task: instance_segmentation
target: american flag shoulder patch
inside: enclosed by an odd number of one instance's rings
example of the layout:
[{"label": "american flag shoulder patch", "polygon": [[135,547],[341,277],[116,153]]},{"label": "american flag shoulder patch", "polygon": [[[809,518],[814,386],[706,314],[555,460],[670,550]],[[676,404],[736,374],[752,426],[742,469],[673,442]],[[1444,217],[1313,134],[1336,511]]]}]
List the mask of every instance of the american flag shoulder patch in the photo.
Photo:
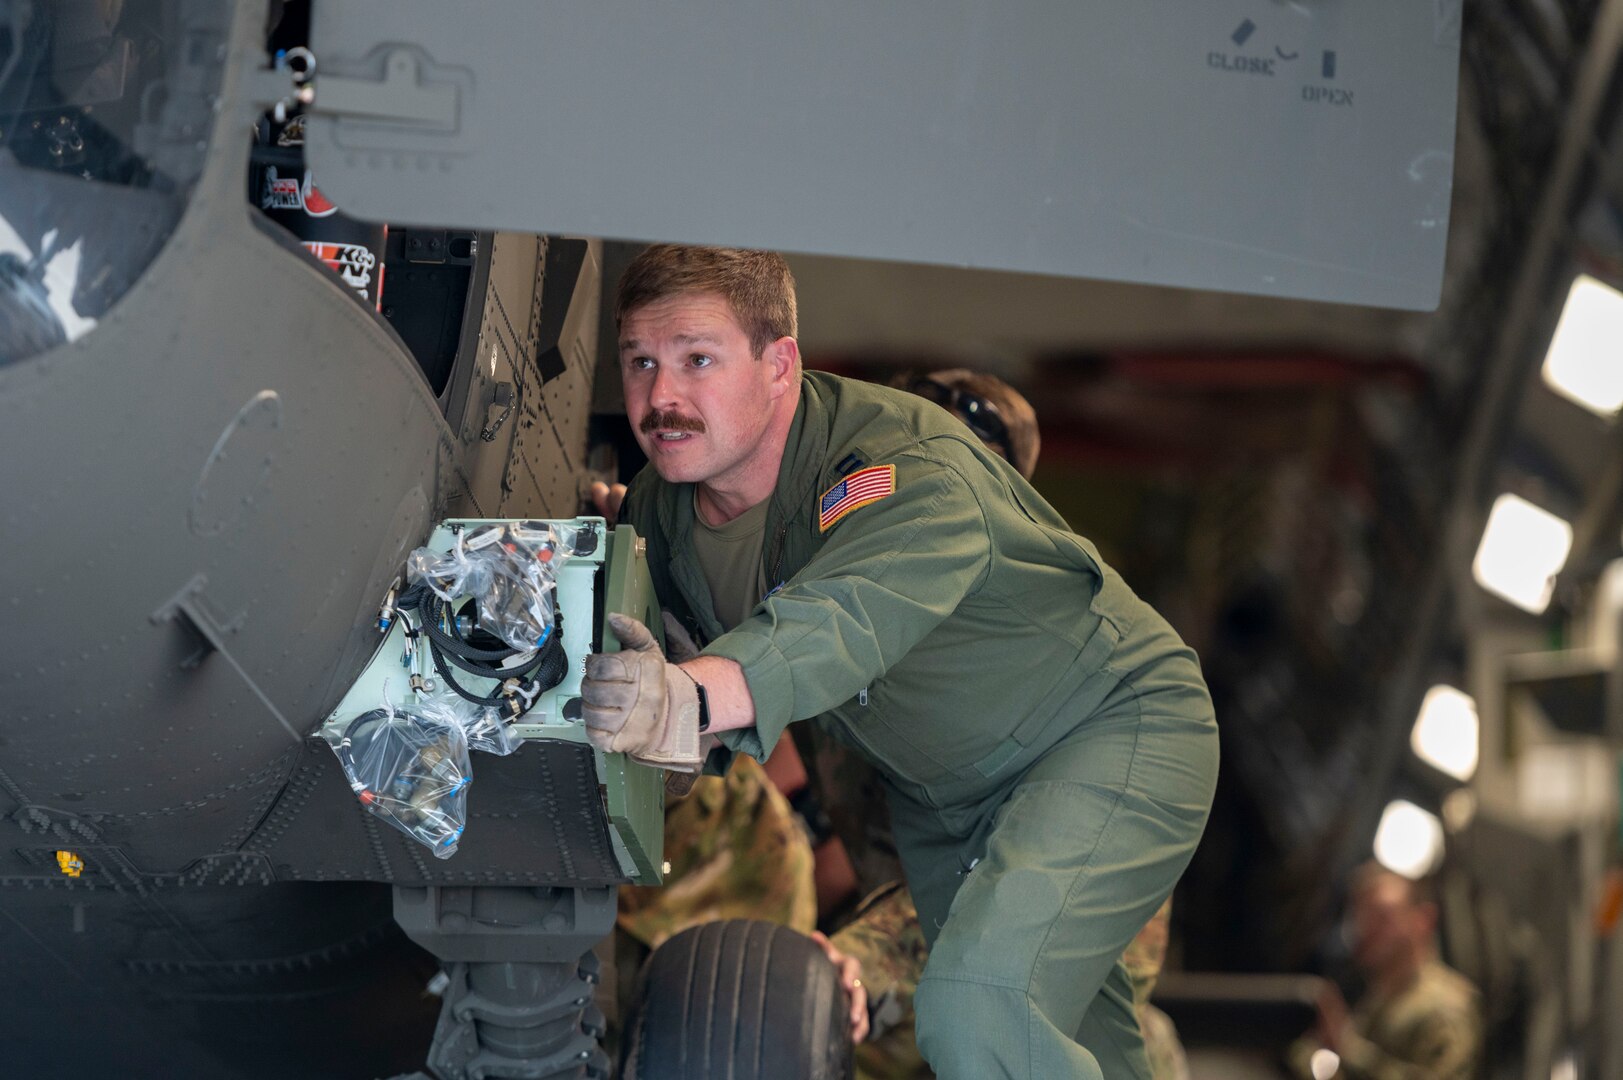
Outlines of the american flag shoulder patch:
[{"label": "american flag shoulder patch", "polygon": [[826,491],[819,500],[819,524],[821,532],[825,532],[850,512],[894,494],[896,487],[894,465],[882,465],[865,468],[851,473]]}]

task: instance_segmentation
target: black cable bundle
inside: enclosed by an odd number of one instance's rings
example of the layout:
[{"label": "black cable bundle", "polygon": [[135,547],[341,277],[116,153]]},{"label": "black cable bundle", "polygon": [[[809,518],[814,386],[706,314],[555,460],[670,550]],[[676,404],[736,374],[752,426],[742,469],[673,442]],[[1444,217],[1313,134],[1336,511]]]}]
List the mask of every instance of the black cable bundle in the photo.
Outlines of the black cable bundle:
[{"label": "black cable bundle", "polygon": [[[397,610],[415,614],[415,629],[408,624],[407,635],[422,634],[426,639],[435,668],[453,692],[468,701],[501,710],[510,720],[526,713],[542,692],[559,684],[566,674],[567,660],[562,644],[563,622],[561,605],[555,605],[552,629],[527,662],[509,668],[502,665],[526,651],[512,648],[495,636],[477,628],[477,618],[468,619],[471,629],[464,637],[449,603],[421,582],[405,589],[396,600]],[[481,696],[461,685],[453,674],[452,667],[477,677],[496,680],[498,685],[489,696]],[[471,601],[462,609],[469,615],[476,614],[476,601]]]}]

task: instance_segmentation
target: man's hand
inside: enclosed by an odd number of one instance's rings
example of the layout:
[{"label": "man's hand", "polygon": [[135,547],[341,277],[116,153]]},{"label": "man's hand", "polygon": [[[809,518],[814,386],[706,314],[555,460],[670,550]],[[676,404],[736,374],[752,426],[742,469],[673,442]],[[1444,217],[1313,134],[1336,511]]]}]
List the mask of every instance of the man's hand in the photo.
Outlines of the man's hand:
[{"label": "man's hand", "polygon": [[599,514],[612,525],[618,520],[619,510],[627,492],[627,485],[618,483],[610,484],[600,481],[595,481],[589,486],[588,495]]},{"label": "man's hand", "polygon": [[839,951],[824,934],[814,931],[810,936],[822,949],[837,969],[850,1001],[850,1020],[853,1042],[860,1043],[867,1037],[869,1026],[866,990],[861,980],[861,966],[860,961]]},{"label": "man's hand", "polygon": [[1331,1051],[1340,1052],[1350,1023],[1350,1011],[1342,994],[1335,983],[1325,979],[1316,1001],[1317,1016],[1316,1031],[1320,1044]]},{"label": "man's hand", "polygon": [[697,686],[693,679],[667,661],[649,630],[635,619],[615,613],[608,616],[610,627],[623,646],[620,653],[595,654],[587,658],[581,692],[584,719],[590,741],[602,751],[627,753],[642,763],[682,772],[698,773],[702,763]]}]

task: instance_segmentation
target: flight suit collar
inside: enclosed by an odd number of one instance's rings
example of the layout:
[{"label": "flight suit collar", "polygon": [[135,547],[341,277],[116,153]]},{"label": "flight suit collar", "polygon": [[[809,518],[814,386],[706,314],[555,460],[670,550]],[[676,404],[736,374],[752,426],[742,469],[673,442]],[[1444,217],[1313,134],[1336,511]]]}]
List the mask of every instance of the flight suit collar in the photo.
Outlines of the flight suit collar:
[{"label": "flight suit collar", "polygon": [[791,531],[803,529],[828,450],[829,432],[828,411],[814,382],[802,377],[800,401],[785,443],[785,449],[766,524],[765,566],[769,589],[775,590],[799,568],[786,566]]},{"label": "flight suit collar", "polygon": [[694,484],[662,484],[657,502],[660,527],[667,544],[667,570],[673,583],[692,616],[693,629],[697,631],[700,644],[713,640],[723,632],[707,585],[693,548],[692,535],[696,518],[693,504]]},{"label": "flight suit collar", "polygon": [[[765,565],[770,589],[776,589],[788,575],[783,573],[788,533],[806,517],[826,454],[829,435],[828,411],[814,383],[802,377],[799,401],[788,435],[765,526]],[[669,572],[706,640],[714,640],[723,632],[691,542],[695,519],[693,484],[664,484],[657,503],[660,525],[669,542]]]}]

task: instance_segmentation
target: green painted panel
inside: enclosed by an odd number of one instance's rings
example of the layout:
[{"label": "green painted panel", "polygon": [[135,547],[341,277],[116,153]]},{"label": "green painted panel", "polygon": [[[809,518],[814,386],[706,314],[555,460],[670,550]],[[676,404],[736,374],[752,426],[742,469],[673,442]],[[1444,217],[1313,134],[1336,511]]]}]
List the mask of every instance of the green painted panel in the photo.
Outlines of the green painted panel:
[{"label": "green painted panel", "polygon": [[[664,770],[638,764],[622,753],[599,754],[610,821],[617,839],[623,844],[635,868],[637,884],[661,884],[663,879]],[[663,628],[641,540],[629,526],[617,526],[609,539],[602,611],[625,613],[646,623],[663,645]],[[602,640],[607,651],[617,651],[619,646],[603,627]]]}]

